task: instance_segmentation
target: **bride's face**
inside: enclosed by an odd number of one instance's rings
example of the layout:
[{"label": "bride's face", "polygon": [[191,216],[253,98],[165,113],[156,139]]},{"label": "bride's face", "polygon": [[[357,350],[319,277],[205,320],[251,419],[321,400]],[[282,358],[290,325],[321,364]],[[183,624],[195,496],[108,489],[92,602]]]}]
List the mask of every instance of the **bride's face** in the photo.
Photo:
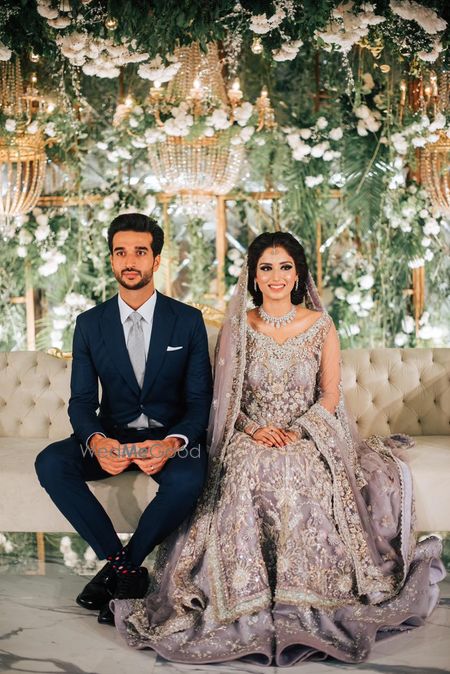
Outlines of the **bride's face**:
[{"label": "bride's face", "polygon": [[291,292],[293,289],[297,278],[297,274],[294,260],[284,248],[277,247],[275,248],[267,248],[262,254],[257,264],[256,271],[256,282],[264,297],[271,300],[285,300],[290,297]]}]

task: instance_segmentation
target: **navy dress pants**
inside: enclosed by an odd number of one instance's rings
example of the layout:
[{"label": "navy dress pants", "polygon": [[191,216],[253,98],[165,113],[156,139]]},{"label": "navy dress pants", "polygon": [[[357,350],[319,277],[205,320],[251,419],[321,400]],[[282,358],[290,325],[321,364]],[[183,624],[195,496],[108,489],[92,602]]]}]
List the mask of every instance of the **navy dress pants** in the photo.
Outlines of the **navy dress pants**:
[{"label": "navy dress pants", "polygon": [[[58,508],[84,540],[92,547],[99,559],[103,559],[121,549],[122,544],[106,511],[87,486],[86,482],[113,477],[103,470],[94,454],[83,448],[74,435],[64,440],[53,443],[40,452],[35,461],[35,467],[40,483]],[[127,545],[130,561],[140,566],[147,555],[175,529],[192,511],[205,481],[207,461],[205,447],[196,445],[193,449],[190,445],[186,449],[168,460],[160,472],[146,478],[155,480],[159,486],[156,496],[148,505],[140,517],[136,530]],[[118,430],[108,435],[124,443],[140,442],[146,439],[158,440],[166,436],[167,430],[160,428],[152,428],[141,432],[133,429]],[[140,470],[136,464],[132,463],[124,471]]]}]

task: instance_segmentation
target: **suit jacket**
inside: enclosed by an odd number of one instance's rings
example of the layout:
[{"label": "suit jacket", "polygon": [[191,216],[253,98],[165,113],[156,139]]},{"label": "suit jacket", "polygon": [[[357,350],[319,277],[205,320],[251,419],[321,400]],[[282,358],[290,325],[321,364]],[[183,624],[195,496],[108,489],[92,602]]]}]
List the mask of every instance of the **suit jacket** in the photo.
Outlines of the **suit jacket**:
[{"label": "suit jacket", "polygon": [[[160,422],[167,430],[167,434],[175,433],[187,436],[191,445],[203,441],[208,422],[212,393],[212,379],[206,330],[201,311],[161,294],[157,293],[151,337],[142,390],[138,385],[128,353],[120,316],[117,296],[81,314],[77,318],[73,341],[73,360],[71,380],[71,394],[68,411],[75,436],[84,444],[93,433],[102,432],[109,437],[114,437],[114,429],[123,428],[142,413]],[[103,389],[100,404],[98,394],[98,381]],[[171,350],[169,346],[182,348]]]}]

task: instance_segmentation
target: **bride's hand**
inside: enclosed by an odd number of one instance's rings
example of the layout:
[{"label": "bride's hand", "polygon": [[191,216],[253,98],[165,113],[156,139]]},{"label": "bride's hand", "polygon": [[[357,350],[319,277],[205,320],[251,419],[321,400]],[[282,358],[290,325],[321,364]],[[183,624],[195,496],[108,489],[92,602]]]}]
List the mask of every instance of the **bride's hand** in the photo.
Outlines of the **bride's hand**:
[{"label": "bride's hand", "polygon": [[263,444],[270,447],[283,447],[291,441],[290,433],[285,432],[283,429],[272,426],[266,426],[264,427],[260,427],[252,436],[253,439],[260,444]]}]

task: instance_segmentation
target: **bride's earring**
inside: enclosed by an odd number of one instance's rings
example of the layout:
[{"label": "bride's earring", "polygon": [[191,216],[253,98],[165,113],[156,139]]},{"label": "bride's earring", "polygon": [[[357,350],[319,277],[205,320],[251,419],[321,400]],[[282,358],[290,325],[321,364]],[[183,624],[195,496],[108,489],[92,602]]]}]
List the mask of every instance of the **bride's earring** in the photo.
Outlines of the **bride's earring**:
[{"label": "bride's earring", "polygon": [[295,285],[295,290],[297,293],[298,289],[298,285],[299,283],[298,277],[297,277]]},{"label": "bride's earring", "polygon": [[257,283],[255,278],[254,281],[254,291],[257,292],[258,290],[258,288]]}]

